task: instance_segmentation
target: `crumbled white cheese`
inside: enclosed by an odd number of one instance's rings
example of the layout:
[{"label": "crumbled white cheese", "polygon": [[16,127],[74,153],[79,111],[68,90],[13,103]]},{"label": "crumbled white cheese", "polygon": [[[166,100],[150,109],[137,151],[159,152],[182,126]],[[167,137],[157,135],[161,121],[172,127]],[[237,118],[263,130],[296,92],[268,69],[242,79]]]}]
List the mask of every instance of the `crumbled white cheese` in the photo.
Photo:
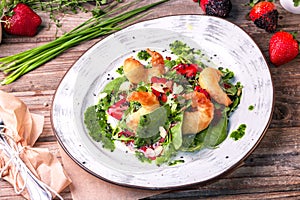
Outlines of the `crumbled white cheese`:
[{"label": "crumbled white cheese", "polygon": [[160,126],[159,128],[160,136],[163,138],[165,138],[167,134],[167,131],[163,128],[165,127]]}]

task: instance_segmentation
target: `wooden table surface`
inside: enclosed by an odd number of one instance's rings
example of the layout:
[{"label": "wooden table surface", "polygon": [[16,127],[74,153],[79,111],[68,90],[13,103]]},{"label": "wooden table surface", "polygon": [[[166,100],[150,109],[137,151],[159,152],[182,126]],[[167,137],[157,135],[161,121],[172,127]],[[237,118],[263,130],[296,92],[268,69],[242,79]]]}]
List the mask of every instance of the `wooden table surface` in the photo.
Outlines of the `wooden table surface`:
[{"label": "wooden table surface", "polygon": [[[149,199],[168,199],[177,198],[198,199],[202,198],[217,199],[273,199],[277,198],[300,199],[300,81],[300,56],[285,65],[276,68],[269,61],[268,44],[271,34],[257,28],[246,16],[249,11],[249,7],[244,5],[248,0],[232,0],[233,8],[227,20],[236,24],[246,31],[258,45],[269,64],[274,86],[275,106],[271,123],[262,141],[252,154],[244,161],[243,165],[228,175],[211,184],[204,186],[195,186],[180,190],[158,195]],[[60,159],[59,147],[51,126],[50,115],[51,105],[54,93],[64,75],[76,60],[89,48],[104,37],[101,37],[81,44],[69,50],[37,69],[29,73],[10,85],[0,86],[1,90],[14,94],[26,103],[31,112],[45,116],[45,123],[43,133],[36,143],[36,147],[46,147]],[[43,27],[35,37],[29,38],[4,35],[0,49],[0,57],[11,55],[40,45],[55,39],[56,26],[52,23],[49,27],[49,19],[47,14],[41,14],[43,21]],[[150,19],[162,16],[177,14],[202,14],[201,9],[191,0],[172,0],[155,8],[145,19]],[[277,7],[280,15],[277,29],[299,33],[296,39],[300,40],[300,15],[292,14],[284,10],[276,0]],[[58,31],[58,36],[91,17],[89,13],[73,14],[63,16],[61,21],[64,25]],[[0,181],[0,199],[23,199],[16,195],[11,185],[4,181]],[[61,194],[64,199],[73,199],[68,187]],[[0,72],[0,80],[5,76]],[[154,1],[142,1],[149,3]]]}]

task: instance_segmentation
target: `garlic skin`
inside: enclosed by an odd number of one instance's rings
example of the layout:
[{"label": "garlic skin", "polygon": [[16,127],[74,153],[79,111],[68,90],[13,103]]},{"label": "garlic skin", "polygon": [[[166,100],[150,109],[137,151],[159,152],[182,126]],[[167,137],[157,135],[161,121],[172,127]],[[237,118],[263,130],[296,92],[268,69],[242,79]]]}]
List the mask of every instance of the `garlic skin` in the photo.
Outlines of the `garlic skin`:
[{"label": "garlic skin", "polygon": [[288,11],[295,14],[300,14],[300,6],[295,7],[294,4],[293,0],[280,0],[280,3],[283,8]]}]

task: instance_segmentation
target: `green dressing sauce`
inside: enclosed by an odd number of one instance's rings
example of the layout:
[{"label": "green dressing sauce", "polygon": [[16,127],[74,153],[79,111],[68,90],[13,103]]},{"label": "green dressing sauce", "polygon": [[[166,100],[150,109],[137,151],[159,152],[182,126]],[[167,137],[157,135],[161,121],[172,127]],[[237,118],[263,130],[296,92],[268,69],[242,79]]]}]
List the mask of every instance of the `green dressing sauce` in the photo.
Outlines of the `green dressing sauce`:
[{"label": "green dressing sauce", "polygon": [[248,110],[252,111],[253,109],[254,111],[254,106],[252,105],[251,104],[248,108]]},{"label": "green dressing sauce", "polygon": [[241,124],[238,128],[237,130],[233,131],[230,135],[230,137],[236,141],[240,139],[245,135],[246,125],[247,124]]}]

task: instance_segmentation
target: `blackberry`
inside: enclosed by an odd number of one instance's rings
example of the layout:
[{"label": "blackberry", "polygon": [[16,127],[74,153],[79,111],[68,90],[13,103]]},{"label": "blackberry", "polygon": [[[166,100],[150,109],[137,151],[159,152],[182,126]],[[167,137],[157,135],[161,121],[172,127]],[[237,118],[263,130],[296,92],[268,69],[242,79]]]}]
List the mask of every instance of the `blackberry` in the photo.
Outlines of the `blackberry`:
[{"label": "blackberry", "polygon": [[206,8],[205,11],[207,15],[222,17],[224,17],[223,18],[228,16],[232,8],[232,4],[230,0],[209,0],[206,5],[205,8]]},{"label": "blackberry", "polygon": [[257,27],[264,29],[268,32],[273,33],[276,31],[277,26],[278,22],[278,18],[279,14],[277,10],[273,10],[269,12],[268,12],[255,20],[254,23]]}]

